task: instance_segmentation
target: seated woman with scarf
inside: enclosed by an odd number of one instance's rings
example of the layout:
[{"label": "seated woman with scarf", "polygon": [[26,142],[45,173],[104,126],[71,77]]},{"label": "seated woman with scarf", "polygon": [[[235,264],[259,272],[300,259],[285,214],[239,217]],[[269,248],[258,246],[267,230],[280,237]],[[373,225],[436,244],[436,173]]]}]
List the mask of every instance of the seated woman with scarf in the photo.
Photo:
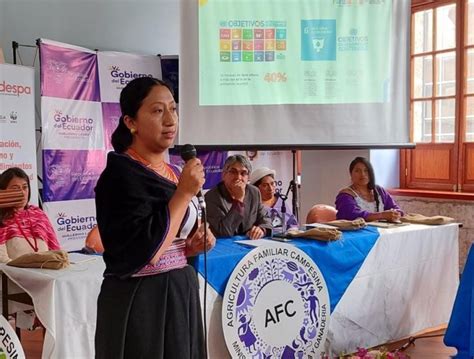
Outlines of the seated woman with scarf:
[{"label": "seated woman with scarf", "polygon": [[23,192],[23,199],[14,203],[10,206],[0,206],[0,239],[0,263],[5,263],[27,253],[61,249],[60,248],[56,235],[48,218],[44,212],[38,207],[29,204],[31,190],[29,177],[22,169],[14,167],[6,170],[0,176],[0,190],[15,190]]}]

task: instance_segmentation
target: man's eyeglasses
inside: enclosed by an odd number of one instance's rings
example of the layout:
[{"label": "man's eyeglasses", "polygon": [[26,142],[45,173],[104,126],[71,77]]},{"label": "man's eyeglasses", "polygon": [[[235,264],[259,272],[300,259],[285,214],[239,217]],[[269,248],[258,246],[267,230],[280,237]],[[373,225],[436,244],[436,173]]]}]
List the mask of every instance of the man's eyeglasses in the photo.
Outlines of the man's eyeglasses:
[{"label": "man's eyeglasses", "polygon": [[249,175],[249,172],[246,170],[242,170],[240,171],[234,168],[231,168],[227,170],[227,172],[235,176],[241,175],[239,176],[245,177]]}]

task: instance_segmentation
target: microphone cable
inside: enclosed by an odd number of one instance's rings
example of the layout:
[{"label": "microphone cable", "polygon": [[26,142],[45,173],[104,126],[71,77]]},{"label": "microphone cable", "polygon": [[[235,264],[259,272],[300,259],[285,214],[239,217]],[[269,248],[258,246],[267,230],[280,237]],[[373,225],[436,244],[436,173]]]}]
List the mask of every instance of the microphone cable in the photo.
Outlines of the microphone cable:
[{"label": "microphone cable", "polygon": [[208,224],[207,223],[207,215],[206,206],[203,196],[201,201],[199,201],[200,205],[202,220],[204,224],[204,247],[203,268],[204,280],[203,303],[203,322],[204,330],[205,358],[208,359],[208,344],[207,323],[207,287],[208,283],[207,278],[207,253],[208,247],[207,242],[208,244],[207,228]]},{"label": "microphone cable", "polygon": [[[204,247],[203,268],[204,280],[203,303],[203,318],[205,350],[205,358],[208,359],[208,344],[207,321],[207,253],[208,247],[207,242],[208,238],[207,233],[207,219],[206,204],[201,189],[196,196],[198,200],[201,213],[202,222],[204,223]],[[181,157],[185,163],[186,162],[197,157],[197,153],[196,149],[193,145],[189,144],[184,144],[181,150]],[[199,260],[198,265],[199,267]]]}]

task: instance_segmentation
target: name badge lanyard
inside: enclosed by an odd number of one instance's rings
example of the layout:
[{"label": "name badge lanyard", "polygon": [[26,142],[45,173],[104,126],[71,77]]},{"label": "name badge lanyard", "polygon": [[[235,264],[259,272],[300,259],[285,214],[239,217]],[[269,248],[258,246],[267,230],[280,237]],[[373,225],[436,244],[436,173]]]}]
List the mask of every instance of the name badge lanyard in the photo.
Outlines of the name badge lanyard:
[{"label": "name badge lanyard", "polygon": [[34,252],[38,252],[38,246],[37,239],[34,237],[32,228],[31,223],[31,221],[28,217],[28,221],[30,226],[30,231],[32,235],[34,242],[34,244],[29,240],[24,231],[17,218],[15,218],[16,223],[21,233],[29,245],[34,251]]}]

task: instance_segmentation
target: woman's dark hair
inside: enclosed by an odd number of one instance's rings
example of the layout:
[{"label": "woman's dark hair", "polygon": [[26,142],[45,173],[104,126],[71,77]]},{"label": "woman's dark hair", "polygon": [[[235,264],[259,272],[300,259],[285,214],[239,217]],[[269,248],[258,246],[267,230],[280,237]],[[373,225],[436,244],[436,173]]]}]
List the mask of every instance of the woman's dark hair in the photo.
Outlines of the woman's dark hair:
[{"label": "woman's dark hair", "polygon": [[122,90],[120,96],[121,117],[120,117],[118,125],[111,137],[111,142],[115,151],[119,153],[126,151],[131,144],[133,139],[131,132],[124,123],[124,116],[129,116],[133,118],[135,117],[142,104],[143,100],[147,97],[153,87],[158,86],[163,86],[167,88],[173,96],[173,92],[170,86],[164,82],[155,78],[149,77],[140,77],[129,82]]},{"label": "woman's dark hair", "polygon": [[[16,167],[12,167],[4,171],[0,176],[0,190],[6,189],[12,179],[16,177],[23,179],[27,182],[28,188],[28,199],[27,204],[29,203],[31,196],[31,188],[29,176],[20,168]],[[0,208],[0,225],[3,225],[3,220],[9,218],[13,213],[13,208]]]},{"label": "woman's dark hair", "polygon": [[355,166],[359,163],[361,163],[365,165],[368,171],[369,177],[369,182],[367,186],[369,190],[373,190],[374,192],[374,198],[376,203],[377,211],[378,213],[379,209],[379,203],[378,192],[376,187],[375,176],[373,167],[369,161],[366,158],[362,157],[357,157],[350,163],[349,170],[351,174]]}]

